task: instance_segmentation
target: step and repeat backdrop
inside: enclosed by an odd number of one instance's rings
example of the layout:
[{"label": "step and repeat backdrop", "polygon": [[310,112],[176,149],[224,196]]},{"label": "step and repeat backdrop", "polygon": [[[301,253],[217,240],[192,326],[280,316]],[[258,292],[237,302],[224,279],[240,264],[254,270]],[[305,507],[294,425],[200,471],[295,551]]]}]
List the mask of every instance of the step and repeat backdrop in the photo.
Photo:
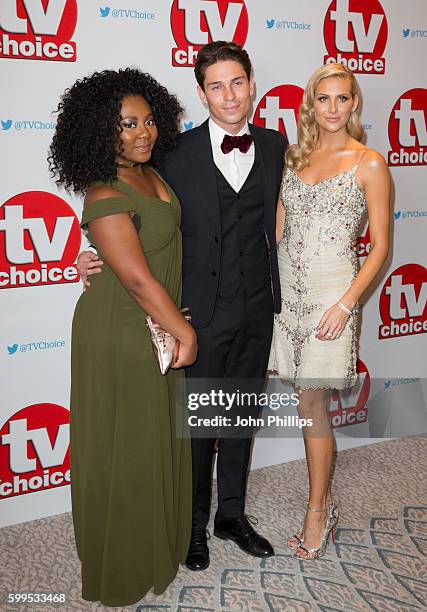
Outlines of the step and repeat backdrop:
[{"label": "step and repeat backdrop", "polygon": [[[70,329],[74,306],[82,288],[75,265],[77,254],[85,247],[79,228],[81,201],[57,189],[49,177],[46,156],[56,123],[54,113],[62,92],[78,78],[99,69],[136,66],[148,72],[178,95],[186,110],[181,130],[191,130],[208,116],[197,96],[193,68],[199,47],[214,39],[233,40],[245,46],[253,61],[256,85],[252,119],[256,124],[284,132],[291,143],[296,140],[297,114],[305,83],[312,72],[323,63],[343,62],[356,73],[363,93],[362,118],[369,146],[381,152],[389,163],[394,185],[393,251],[381,277],[366,299],[362,310],[363,326],[360,342],[359,383],[351,393],[333,395],[331,413],[340,448],[368,442],[368,436],[401,435],[427,431],[423,379],[426,367],[427,297],[426,243],[427,141],[427,89],[425,63],[427,48],[427,8],[424,0],[299,0],[124,0],[0,0],[0,73],[3,86],[0,107],[0,142],[2,165],[0,188],[0,292],[2,316],[0,322],[0,526],[69,511],[69,393]],[[279,436],[256,441],[253,466],[287,461],[303,454],[302,442]],[[362,227],[357,249],[362,262],[370,250],[369,226]],[[397,429],[385,424],[385,413],[394,409]],[[286,389],[279,380],[271,380],[270,389]],[[371,426],[366,418],[370,410],[373,414]],[[378,397],[376,418],[373,397]]]}]

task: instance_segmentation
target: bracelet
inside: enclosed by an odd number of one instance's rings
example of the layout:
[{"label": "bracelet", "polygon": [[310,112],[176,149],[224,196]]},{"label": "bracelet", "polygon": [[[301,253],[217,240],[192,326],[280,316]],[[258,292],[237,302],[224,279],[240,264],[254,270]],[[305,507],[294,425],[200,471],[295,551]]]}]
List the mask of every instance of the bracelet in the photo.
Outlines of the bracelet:
[{"label": "bracelet", "polygon": [[340,300],[337,304],[340,309],[346,314],[349,316],[352,314],[352,311],[345,306]]}]

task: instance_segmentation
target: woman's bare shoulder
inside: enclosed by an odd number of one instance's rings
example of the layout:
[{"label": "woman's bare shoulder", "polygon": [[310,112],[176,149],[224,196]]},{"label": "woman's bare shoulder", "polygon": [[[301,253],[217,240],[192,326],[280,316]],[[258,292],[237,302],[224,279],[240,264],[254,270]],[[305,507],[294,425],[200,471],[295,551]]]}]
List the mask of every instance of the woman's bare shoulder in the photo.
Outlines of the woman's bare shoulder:
[{"label": "woman's bare shoulder", "polygon": [[96,183],[98,184],[91,185],[88,189],[85,196],[84,203],[85,206],[92,204],[97,201],[111,198],[115,198],[119,197],[124,198],[126,197],[119,191],[113,188],[112,186],[100,183]]},{"label": "woman's bare shoulder", "polygon": [[361,172],[364,169],[370,171],[380,170],[384,171],[388,168],[386,161],[382,154],[377,151],[367,147],[363,148],[363,156],[361,160],[360,167]]}]

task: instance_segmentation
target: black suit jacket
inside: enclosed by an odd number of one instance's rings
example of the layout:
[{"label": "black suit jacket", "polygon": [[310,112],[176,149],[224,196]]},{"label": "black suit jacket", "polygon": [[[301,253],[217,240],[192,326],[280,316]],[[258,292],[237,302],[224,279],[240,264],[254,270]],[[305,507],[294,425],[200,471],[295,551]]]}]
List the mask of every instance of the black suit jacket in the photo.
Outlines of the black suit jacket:
[{"label": "black suit jacket", "polygon": [[[221,251],[221,234],[219,204],[215,168],[207,120],[202,125],[179,135],[177,147],[168,157],[162,170],[165,177],[180,199],[182,210],[183,264],[183,289],[182,306],[190,306],[193,326],[200,328],[209,324],[213,314],[217,297]],[[264,228],[269,249],[272,287],[275,312],[280,312],[281,302],[275,233],[276,208],[282,174],[286,141],[282,134],[274,130],[266,129],[250,124],[249,128],[254,139],[256,154],[260,160],[263,173],[264,191]]]}]

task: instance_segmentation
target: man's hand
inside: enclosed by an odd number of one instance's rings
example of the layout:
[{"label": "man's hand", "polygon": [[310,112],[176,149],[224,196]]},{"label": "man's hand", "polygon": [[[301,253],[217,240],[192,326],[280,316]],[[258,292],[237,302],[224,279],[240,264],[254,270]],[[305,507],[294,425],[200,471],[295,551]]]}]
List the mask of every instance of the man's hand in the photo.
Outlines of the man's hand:
[{"label": "man's hand", "polygon": [[76,264],[77,268],[82,280],[84,289],[85,290],[90,287],[90,282],[88,277],[93,274],[101,273],[102,269],[101,267],[104,262],[99,259],[98,255],[95,254],[89,251],[83,251],[79,256]]}]

